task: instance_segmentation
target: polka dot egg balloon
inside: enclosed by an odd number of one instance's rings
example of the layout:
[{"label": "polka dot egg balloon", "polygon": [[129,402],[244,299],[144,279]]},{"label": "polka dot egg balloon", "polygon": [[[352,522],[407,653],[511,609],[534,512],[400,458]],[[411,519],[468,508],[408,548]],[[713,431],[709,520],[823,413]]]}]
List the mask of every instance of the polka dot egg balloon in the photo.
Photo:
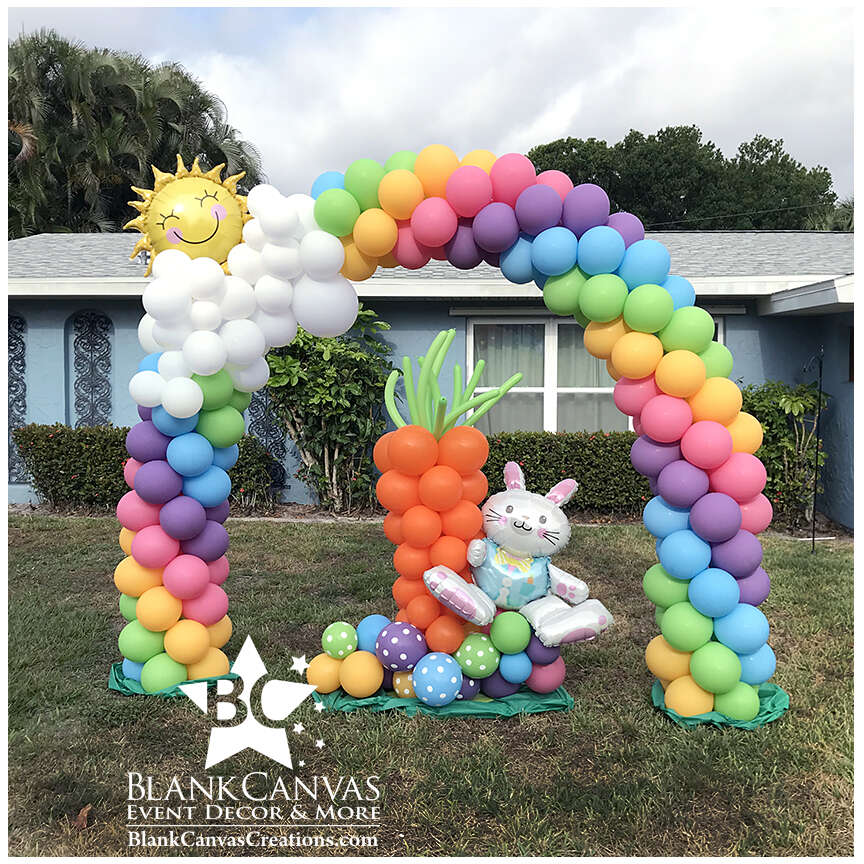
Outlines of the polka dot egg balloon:
[{"label": "polka dot egg balloon", "polygon": [[397,621],[385,627],[379,632],[375,647],[375,653],[385,669],[402,672],[413,670],[420,659],[428,653],[428,647],[422,632],[411,624]]},{"label": "polka dot egg balloon", "polygon": [[416,697],[426,704],[436,707],[444,706],[455,700],[461,691],[463,676],[460,666],[448,653],[432,652],[421,658],[413,672],[412,681]]},{"label": "polka dot egg balloon", "polygon": [[474,679],[482,679],[487,677],[497,670],[500,660],[500,654],[493,644],[489,636],[481,633],[471,633],[464,641],[454,656],[463,673]]},{"label": "polka dot egg balloon", "polygon": [[343,659],[356,650],[358,643],[357,632],[353,626],[343,621],[338,621],[329,625],[322,634],[322,647],[325,653],[335,659]]}]

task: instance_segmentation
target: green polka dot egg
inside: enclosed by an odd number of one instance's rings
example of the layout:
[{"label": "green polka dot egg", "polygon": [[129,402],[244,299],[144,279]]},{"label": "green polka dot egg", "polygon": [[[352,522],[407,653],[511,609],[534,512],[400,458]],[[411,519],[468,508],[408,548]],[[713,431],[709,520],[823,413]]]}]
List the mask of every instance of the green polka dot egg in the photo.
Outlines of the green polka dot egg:
[{"label": "green polka dot egg", "polygon": [[497,670],[500,659],[500,653],[494,646],[489,636],[479,633],[473,633],[466,637],[454,656],[464,674],[468,675],[473,679],[482,679],[491,675]]},{"label": "green polka dot egg", "polygon": [[357,632],[353,626],[343,621],[338,621],[331,624],[322,632],[322,647],[325,653],[335,659],[343,659],[356,650],[358,643]]}]

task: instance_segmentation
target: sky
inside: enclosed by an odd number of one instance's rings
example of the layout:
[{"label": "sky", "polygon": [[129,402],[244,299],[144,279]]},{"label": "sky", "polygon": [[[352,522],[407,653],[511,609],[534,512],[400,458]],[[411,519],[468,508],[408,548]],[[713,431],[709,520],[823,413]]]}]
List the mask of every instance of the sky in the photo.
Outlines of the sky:
[{"label": "sky", "polygon": [[852,11],[814,5],[807,9],[748,9],[644,8],[499,9],[487,8],[127,8],[10,8],[9,37],[46,26],[93,46],[135,51],[154,61],[176,60],[226,103],[228,121],[261,151],[267,178],[285,194],[306,190],[322,170],[342,170],[355,159],[368,156],[383,161],[393,152],[443,142],[461,154],[479,147],[501,154],[570,136],[618,141],[632,128],[648,134],[668,125],[694,124],[728,156],[757,133],[784,140],[787,150],[806,166],[827,166],[841,197],[853,192]]}]

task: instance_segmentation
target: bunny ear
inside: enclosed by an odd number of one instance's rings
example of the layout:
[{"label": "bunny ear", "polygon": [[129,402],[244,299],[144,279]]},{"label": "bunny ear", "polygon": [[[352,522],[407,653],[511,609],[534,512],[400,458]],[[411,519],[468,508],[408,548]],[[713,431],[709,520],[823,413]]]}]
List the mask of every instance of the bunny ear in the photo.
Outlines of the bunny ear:
[{"label": "bunny ear", "polygon": [[517,489],[520,490],[525,490],[524,474],[518,464],[514,462],[506,462],[503,473],[505,486],[509,490]]},{"label": "bunny ear", "polygon": [[560,507],[564,505],[575,493],[578,489],[578,483],[574,480],[569,478],[559,482],[544,496]]}]

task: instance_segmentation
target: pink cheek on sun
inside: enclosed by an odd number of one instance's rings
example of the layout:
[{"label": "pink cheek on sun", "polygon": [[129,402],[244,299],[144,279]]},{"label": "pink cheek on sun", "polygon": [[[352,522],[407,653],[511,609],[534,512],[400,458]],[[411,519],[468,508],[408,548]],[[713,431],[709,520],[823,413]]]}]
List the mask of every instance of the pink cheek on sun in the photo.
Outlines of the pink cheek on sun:
[{"label": "pink cheek on sun", "polygon": [[179,244],[182,240],[182,233],[180,229],[175,227],[171,227],[166,233],[166,237],[170,243],[175,244]]},{"label": "pink cheek on sun", "polygon": [[220,219],[225,219],[227,215],[227,212],[224,206],[220,204],[216,204],[211,207],[211,215],[215,218]]}]

